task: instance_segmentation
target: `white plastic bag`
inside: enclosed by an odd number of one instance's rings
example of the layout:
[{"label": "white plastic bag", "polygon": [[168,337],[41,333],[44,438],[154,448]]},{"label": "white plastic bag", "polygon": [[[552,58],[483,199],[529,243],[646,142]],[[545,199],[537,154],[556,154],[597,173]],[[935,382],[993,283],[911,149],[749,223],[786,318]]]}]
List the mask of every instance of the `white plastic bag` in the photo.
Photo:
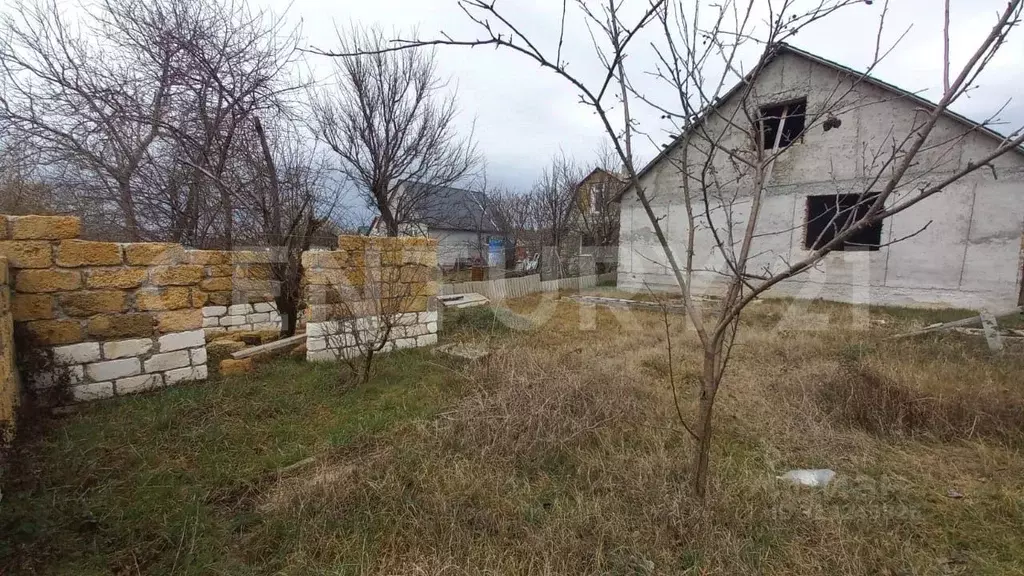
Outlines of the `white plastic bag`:
[{"label": "white plastic bag", "polygon": [[791,470],[780,476],[775,478],[786,481],[796,485],[800,485],[814,487],[822,487],[827,485],[835,478],[836,474],[833,470],[827,469],[798,469]]}]

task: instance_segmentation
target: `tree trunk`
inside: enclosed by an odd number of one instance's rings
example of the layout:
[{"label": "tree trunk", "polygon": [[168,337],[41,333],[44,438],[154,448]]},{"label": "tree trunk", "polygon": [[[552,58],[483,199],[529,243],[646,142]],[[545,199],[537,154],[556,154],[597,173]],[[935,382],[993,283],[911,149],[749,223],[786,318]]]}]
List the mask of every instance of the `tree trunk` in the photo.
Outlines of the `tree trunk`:
[{"label": "tree trunk", "polygon": [[705,352],[704,361],[704,369],[701,384],[701,392],[699,400],[698,417],[695,429],[698,439],[694,450],[691,480],[691,494],[703,502],[706,494],[709,466],[709,461],[712,436],[712,422],[713,410],[718,384],[715,367],[716,363],[716,354],[712,352]]}]

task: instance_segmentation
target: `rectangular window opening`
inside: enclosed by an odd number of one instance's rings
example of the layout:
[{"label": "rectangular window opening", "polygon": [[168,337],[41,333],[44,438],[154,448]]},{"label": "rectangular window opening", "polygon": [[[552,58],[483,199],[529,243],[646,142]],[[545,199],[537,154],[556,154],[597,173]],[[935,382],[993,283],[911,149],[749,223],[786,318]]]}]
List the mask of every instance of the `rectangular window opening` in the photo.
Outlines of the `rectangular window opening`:
[{"label": "rectangular window opening", "polygon": [[806,116],[806,99],[802,99],[792,102],[762,107],[759,111],[760,115],[759,124],[763,126],[762,135],[762,145],[765,150],[770,150],[774,148],[779,133],[780,125],[782,125],[782,134],[779,140],[779,149],[786,148],[800,137],[805,128]]},{"label": "rectangular window opening", "polygon": [[[837,235],[865,216],[878,194],[846,194],[807,196],[806,219],[804,247],[809,250],[816,250],[831,242]],[[858,231],[833,249],[839,251],[850,251],[861,250],[876,251],[880,249],[882,233],[882,222],[877,222]]]}]

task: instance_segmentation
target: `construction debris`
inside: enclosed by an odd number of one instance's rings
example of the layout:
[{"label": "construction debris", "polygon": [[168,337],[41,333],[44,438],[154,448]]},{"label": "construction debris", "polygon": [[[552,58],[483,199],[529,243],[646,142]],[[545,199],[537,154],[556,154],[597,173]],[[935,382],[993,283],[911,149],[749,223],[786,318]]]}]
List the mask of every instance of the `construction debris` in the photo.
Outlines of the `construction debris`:
[{"label": "construction debris", "polygon": [[1008,317],[1019,314],[1024,313],[1024,305],[998,314],[992,314],[986,311],[979,315],[951,322],[933,324],[922,329],[907,333],[899,334],[891,337],[888,339],[900,339],[935,332],[945,331],[985,324],[985,320],[984,316],[988,315],[991,328],[997,331],[996,321]]},{"label": "construction debris", "polygon": [[441,304],[444,308],[468,308],[472,307],[485,306],[489,304],[489,299],[478,293],[465,293],[460,294],[441,296],[438,299]]}]

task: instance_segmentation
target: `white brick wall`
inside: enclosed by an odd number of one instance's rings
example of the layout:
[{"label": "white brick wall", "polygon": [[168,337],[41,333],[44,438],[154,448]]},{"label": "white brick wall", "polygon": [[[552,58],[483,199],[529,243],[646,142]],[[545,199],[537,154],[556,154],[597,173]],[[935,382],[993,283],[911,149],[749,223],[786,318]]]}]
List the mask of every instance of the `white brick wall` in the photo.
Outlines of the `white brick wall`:
[{"label": "white brick wall", "polygon": [[52,372],[36,374],[30,385],[36,389],[50,388],[57,385],[68,385],[71,399],[78,402],[95,400],[150,390],[180,382],[207,379],[207,354],[204,330],[194,330],[184,332],[166,334],[152,338],[141,338],[102,342],[90,342],[52,348],[55,367]]},{"label": "white brick wall", "polygon": [[264,302],[252,304],[237,304],[230,306],[208,306],[203,308],[204,321],[203,326],[206,333],[210,334],[239,331],[259,331],[280,330],[282,319],[273,302]]},{"label": "white brick wall", "polygon": [[[378,331],[378,319],[374,317],[366,317],[351,321],[331,321],[307,324],[307,360],[315,362],[332,361],[362,355],[357,343],[356,329],[360,339],[365,343],[376,340],[380,335]],[[437,343],[438,316],[436,312],[411,313],[400,315],[394,322],[389,340],[383,349],[384,351],[429,346]]]}]

